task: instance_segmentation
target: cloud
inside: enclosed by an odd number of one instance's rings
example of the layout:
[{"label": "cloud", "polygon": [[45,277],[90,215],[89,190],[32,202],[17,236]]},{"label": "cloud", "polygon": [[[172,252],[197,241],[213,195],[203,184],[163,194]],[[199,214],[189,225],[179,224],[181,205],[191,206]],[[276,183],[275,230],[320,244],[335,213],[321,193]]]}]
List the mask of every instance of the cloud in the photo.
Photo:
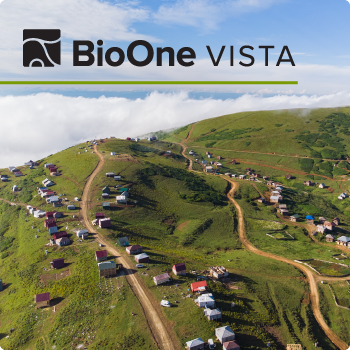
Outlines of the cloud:
[{"label": "cloud", "polygon": [[138,39],[143,39],[153,41],[157,41],[155,38],[138,32],[132,27],[134,23],[141,22],[149,20],[150,14],[149,10],[141,6],[137,3],[128,1],[124,2],[110,2],[94,0],[63,0],[57,1],[29,0],[6,0],[1,4],[0,11],[0,48],[8,49],[21,48],[22,44],[22,29],[38,29],[57,28],[62,30],[63,38],[88,40],[93,39],[100,39],[122,41],[132,41]]},{"label": "cloud", "polygon": [[197,27],[204,31],[218,29],[218,24],[233,16],[234,17],[243,13],[254,11],[262,10],[266,9],[275,4],[285,2],[282,0],[219,0],[215,1],[207,0],[177,0],[160,6],[158,10],[153,16],[156,21],[166,24],[177,24]]},{"label": "cloud", "polygon": [[204,99],[198,100],[190,98],[185,92],[167,94],[154,92],[145,98],[133,100],[119,97],[109,98],[102,97],[97,99],[65,97],[61,95],[48,93],[16,97],[12,96],[0,97],[0,113],[2,120],[0,131],[0,167],[6,167],[10,165],[20,165],[31,159],[36,160],[86,140],[93,138],[114,136],[122,138],[136,136],[163,129],[178,127],[197,121],[226,114],[244,111],[302,108],[333,107],[349,105],[350,93],[342,93],[320,96],[293,96],[279,95],[267,98],[257,95],[244,95],[236,99]]}]

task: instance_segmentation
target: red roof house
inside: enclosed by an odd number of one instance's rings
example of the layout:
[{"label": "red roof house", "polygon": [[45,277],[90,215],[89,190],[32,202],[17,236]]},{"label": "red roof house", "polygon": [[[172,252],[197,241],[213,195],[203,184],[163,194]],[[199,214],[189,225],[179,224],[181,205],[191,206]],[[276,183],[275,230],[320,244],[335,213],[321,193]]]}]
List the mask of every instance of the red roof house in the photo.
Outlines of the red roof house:
[{"label": "red roof house", "polygon": [[54,259],[51,263],[50,261],[51,267],[52,268],[56,269],[60,268],[63,268],[65,266],[64,259],[65,258],[61,258],[57,259]]},{"label": "red roof house", "polygon": [[173,273],[176,275],[186,275],[186,267],[185,263],[177,263],[179,264],[174,264],[172,268]]},{"label": "red roof house", "polygon": [[206,290],[207,286],[207,282],[205,281],[198,281],[200,282],[195,282],[191,284],[191,291],[193,292],[197,292],[201,291]]},{"label": "red roof house", "polygon": [[102,261],[107,259],[107,251],[105,250],[101,250],[103,251],[96,251],[95,255],[96,257],[96,261]]},{"label": "red roof house", "polygon": [[134,245],[127,247],[126,250],[129,255],[139,254],[142,253],[143,249],[140,245]]},{"label": "red roof house", "polygon": [[54,233],[53,235],[53,239],[56,240],[63,237],[68,237],[68,236],[66,231],[62,231],[60,232]]}]

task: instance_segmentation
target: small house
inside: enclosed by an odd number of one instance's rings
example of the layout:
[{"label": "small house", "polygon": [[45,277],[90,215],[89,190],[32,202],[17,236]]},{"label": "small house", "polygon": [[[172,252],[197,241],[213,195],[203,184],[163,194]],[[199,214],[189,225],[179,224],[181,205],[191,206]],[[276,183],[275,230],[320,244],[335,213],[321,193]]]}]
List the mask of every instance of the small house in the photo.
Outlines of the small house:
[{"label": "small house", "polygon": [[309,181],[305,181],[304,180],[303,185],[309,186],[312,186],[313,185],[312,181],[308,180]]},{"label": "small house", "polygon": [[96,261],[100,262],[101,261],[107,260],[107,250],[99,250],[101,251],[96,251],[95,254]]},{"label": "small house", "polygon": [[64,216],[63,212],[54,212],[54,218],[62,218]]},{"label": "small house", "polygon": [[271,196],[270,198],[270,202],[273,203],[278,203],[280,200],[280,196]]},{"label": "small house", "polygon": [[65,266],[64,259],[65,258],[60,258],[58,259],[54,259],[51,263],[50,261],[51,267],[51,268],[56,269],[63,268]]},{"label": "small house", "polygon": [[308,215],[307,214],[306,219],[307,224],[312,225],[314,224],[314,217],[310,215]]},{"label": "small house", "polygon": [[111,152],[110,154],[111,156],[115,156],[117,154],[115,152]]},{"label": "small house", "polygon": [[214,308],[215,306],[215,300],[211,293],[206,293],[208,294],[204,294],[200,295],[196,300],[195,298],[195,302],[199,307],[203,307]]},{"label": "small house", "polygon": [[265,198],[261,197],[263,198],[259,198],[258,201],[260,203],[265,203]]},{"label": "small house", "polygon": [[47,307],[50,306],[50,293],[44,293],[40,294],[37,294],[34,299],[36,304],[37,308]]},{"label": "small house", "polygon": [[174,264],[172,268],[173,273],[176,275],[186,275],[186,267],[185,263],[177,263],[179,264]]},{"label": "small house", "polygon": [[287,174],[286,173],[285,178],[288,180],[292,179],[292,175],[291,174]]},{"label": "small house", "polygon": [[122,247],[125,247],[129,245],[129,242],[127,237],[122,237],[117,239],[117,244]]},{"label": "small house", "polygon": [[246,175],[239,175],[239,179],[246,179]]},{"label": "small house", "polygon": [[348,246],[350,241],[350,238],[345,236],[342,236],[337,239],[337,244],[340,245],[344,246]]},{"label": "small house", "polygon": [[191,290],[193,293],[198,292],[202,292],[206,290],[207,288],[207,283],[204,279],[204,281],[202,281],[191,283]]},{"label": "small house", "polygon": [[211,166],[206,166],[205,168],[205,172],[210,173],[214,172],[213,171],[213,167]]},{"label": "small house", "polygon": [[196,338],[196,339],[186,342],[186,349],[189,350],[204,350],[205,348],[205,342],[200,338]]},{"label": "small house", "polygon": [[75,210],[75,205],[71,204],[69,204],[68,206],[67,204],[67,209],[70,210]]},{"label": "small house", "polygon": [[340,219],[337,217],[333,219],[332,221],[335,225],[339,226],[337,225],[340,225]]},{"label": "small house", "polygon": [[114,179],[115,173],[111,172],[107,172],[109,173],[106,173],[106,177],[113,177]]},{"label": "small house", "polygon": [[190,150],[189,153],[189,155],[194,155],[194,151],[192,150]]},{"label": "small house", "polygon": [[209,272],[210,276],[211,276],[217,279],[224,278],[228,276],[229,274],[225,267],[221,266],[216,266],[218,267],[211,267],[209,268]]},{"label": "small house", "polygon": [[287,209],[287,205],[285,204],[279,204],[279,209]]},{"label": "small house", "polygon": [[212,154],[208,153],[207,157],[208,155],[208,158],[212,158],[213,157]]},{"label": "small house", "polygon": [[240,350],[240,347],[236,341],[231,341],[223,343],[223,350]]},{"label": "small house", "polygon": [[16,185],[14,185],[12,189],[13,192],[18,192],[19,190],[18,186]]},{"label": "small house", "polygon": [[327,220],[325,217],[319,217],[319,223],[323,225]]},{"label": "small house", "polygon": [[164,273],[164,274],[153,277],[153,280],[156,285],[158,285],[168,282],[170,279],[170,277],[168,273]]},{"label": "small house", "polygon": [[335,239],[333,235],[332,234],[328,234],[324,237],[326,238],[326,242],[332,242],[333,243]]},{"label": "small house", "polygon": [[213,309],[205,308],[204,313],[204,314],[208,319],[210,321],[217,320],[221,320],[222,318],[222,314],[220,310],[218,309]]},{"label": "small house", "polygon": [[222,163],[216,162],[216,167],[218,168],[222,168],[223,164],[222,166]]},{"label": "small house", "polygon": [[233,178],[237,178],[237,174],[232,174],[231,177]]},{"label": "small house", "polygon": [[139,245],[134,245],[130,246],[126,248],[126,252],[130,255],[132,255],[139,254],[143,252],[143,248]]},{"label": "small house", "polygon": [[67,237],[63,237],[56,240],[56,245],[61,246],[65,246],[70,244],[71,242],[69,238]]},{"label": "small house", "polygon": [[104,199],[108,199],[109,197],[109,193],[102,193],[102,198]]},{"label": "small house", "polygon": [[290,216],[290,221],[294,222],[298,222],[300,218],[299,214],[295,214]]},{"label": "small house", "polygon": [[110,194],[111,191],[109,187],[107,186],[102,189],[102,193]]},{"label": "small house", "polygon": [[117,175],[115,177],[114,175],[114,180],[117,181],[121,180],[121,176]]},{"label": "small house", "polygon": [[54,233],[58,232],[58,230],[57,226],[52,226],[54,227],[49,227],[48,229],[48,233],[51,235],[55,234]]},{"label": "small house", "polygon": [[97,220],[104,219],[105,218],[105,214],[103,213],[97,213],[96,212],[95,217]]},{"label": "small house", "polygon": [[118,204],[127,204],[127,197],[124,195],[118,195],[120,196],[116,196],[117,205]]},{"label": "small house", "polygon": [[57,232],[52,235],[53,239],[56,240],[63,237],[68,237],[68,235],[66,231],[59,231],[61,232]]},{"label": "small house", "polygon": [[280,209],[280,213],[284,216],[288,216],[289,210],[287,209]]},{"label": "small house", "polygon": [[269,180],[269,177],[268,176],[263,176],[263,180],[267,180],[265,181]]},{"label": "small house", "polygon": [[102,228],[107,228],[111,227],[111,219],[109,218],[103,218],[105,219],[100,219],[99,222],[99,227]]},{"label": "small house", "polygon": [[149,261],[149,256],[147,254],[143,253],[137,255],[136,254],[134,258],[137,263],[148,263]]},{"label": "small house", "polygon": [[226,174],[225,172],[225,176],[231,177],[231,173],[227,172]]},{"label": "small house", "polygon": [[51,203],[55,203],[59,202],[59,197],[57,196],[50,196],[50,197],[46,199],[46,202],[50,204]]},{"label": "small house", "polygon": [[326,227],[322,225],[317,225],[316,230],[318,232],[322,234],[324,234],[326,230]]},{"label": "small house", "polygon": [[215,334],[217,338],[220,342],[222,344],[230,341],[234,341],[235,339],[235,334],[229,326],[223,326],[225,327],[216,328],[215,330]]},{"label": "small house", "polygon": [[106,261],[98,263],[99,276],[102,277],[102,276],[105,277],[115,276],[116,275],[117,265],[115,261],[111,260],[110,261]]},{"label": "small house", "polygon": [[103,202],[102,205],[103,209],[108,210],[109,210],[111,206],[110,203],[111,202]]},{"label": "small house", "polygon": [[207,160],[202,160],[202,164],[206,166],[207,164]]},{"label": "small house", "polygon": [[83,230],[78,230],[76,233],[77,237],[82,237],[87,234],[88,234],[88,230],[86,229],[81,229]]},{"label": "small house", "polygon": [[324,223],[325,228],[330,231],[333,231],[333,228],[336,226],[334,222],[330,222],[326,221]]},{"label": "small house", "polygon": [[324,189],[326,187],[324,183],[320,183],[318,187],[322,189]]}]

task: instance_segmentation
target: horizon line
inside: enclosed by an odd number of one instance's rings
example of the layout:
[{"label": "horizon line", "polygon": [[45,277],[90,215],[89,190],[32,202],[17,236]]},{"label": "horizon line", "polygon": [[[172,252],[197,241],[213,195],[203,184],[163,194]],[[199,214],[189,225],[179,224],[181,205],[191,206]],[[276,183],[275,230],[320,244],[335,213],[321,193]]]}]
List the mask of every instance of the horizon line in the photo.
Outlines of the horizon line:
[{"label": "horizon line", "polygon": [[298,85],[298,81],[0,81],[0,85]]}]

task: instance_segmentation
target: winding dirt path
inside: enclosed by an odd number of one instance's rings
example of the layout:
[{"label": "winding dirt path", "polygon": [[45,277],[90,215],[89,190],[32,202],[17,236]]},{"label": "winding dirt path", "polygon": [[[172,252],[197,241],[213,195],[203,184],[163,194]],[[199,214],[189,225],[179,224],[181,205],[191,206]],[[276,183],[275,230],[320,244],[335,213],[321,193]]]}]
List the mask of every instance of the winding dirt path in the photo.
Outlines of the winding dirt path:
[{"label": "winding dirt path", "polygon": [[89,197],[90,192],[93,181],[103,167],[105,162],[103,155],[98,150],[95,144],[94,149],[100,160],[97,166],[88,179],[83,191],[81,206],[82,207],[81,211],[82,221],[85,227],[89,230],[90,234],[94,234],[97,242],[103,244],[110,254],[116,257],[116,261],[121,264],[122,264],[125,270],[127,280],[142,307],[147,322],[158,348],[164,350],[175,350],[180,349],[177,338],[170,327],[167,327],[161,315],[160,306],[156,305],[157,301],[152,300],[152,296],[135,272],[134,267],[128,259],[122,256],[114,246],[104,239],[102,235],[97,232],[90,222],[88,211],[91,203]]},{"label": "winding dirt path", "polygon": [[[305,266],[289,259],[265,252],[258,249],[250,243],[246,236],[244,224],[243,213],[241,208],[234,198],[234,192],[238,187],[238,183],[225,178],[226,181],[230,182],[232,186],[231,189],[227,195],[229,200],[232,202],[236,209],[239,223],[238,227],[239,233],[239,237],[242,243],[246,248],[248,250],[258,255],[287,263],[301,270],[308,280],[310,287],[310,291],[311,303],[314,315],[319,325],[320,325],[327,336],[333,343],[337,347],[342,350],[348,350],[348,345],[340,339],[325,322],[321,313],[319,303],[319,296],[317,288],[317,282],[318,278],[316,279],[313,272]],[[328,280],[335,281],[335,277]]]},{"label": "winding dirt path", "polygon": [[[320,308],[319,297],[317,286],[317,282],[324,280],[329,282],[334,281],[344,280],[347,278],[334,278],[319,276],[315,274],[306,266],[289,259],[266,252],[260,250],[250,243],[246,235],[243,213],[241,208],[234,198],[234,194],[240,184],[223,175],[219,176],[231,184],[231,188],[227,195],[229,201],[233,204],[236,209],[238,218],[238,229],[240,241],[244,245],[246,249],[255,254],[268,258],[283,262],[293,266],[300,270],[307,278],[310,288],[310,296],[312,309],[316,320],[327,336],[338,349],[343,350],[348,350],[348,345],[338,337],[326,323],[323,318]],[[189,171],[193,171],[191,159],[186,154],[186,144],[189,138],[193,128],[193,124],[191,130],[186,139],[179,144],[183,147],[182,155],[190,160]]]}]

